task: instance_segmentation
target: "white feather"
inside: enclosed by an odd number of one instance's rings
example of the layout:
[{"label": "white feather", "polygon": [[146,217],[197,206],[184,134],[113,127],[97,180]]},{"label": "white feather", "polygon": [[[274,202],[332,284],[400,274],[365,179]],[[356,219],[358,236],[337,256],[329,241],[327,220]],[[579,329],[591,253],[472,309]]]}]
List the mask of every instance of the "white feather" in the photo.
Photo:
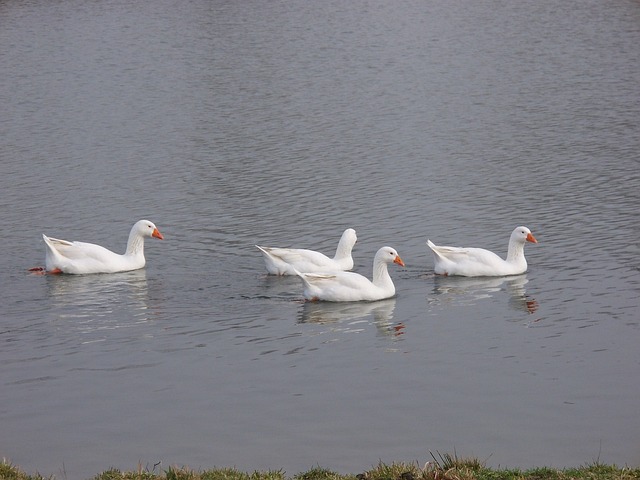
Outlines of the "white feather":
[{"label": "white feather", "polygon": [[387,265],[394,262],[404,267],[404,263],[396,251],[390,247],[382,247],[375,255],[373,265],[373,281],[357,273],[341,271],[322,273],[308,273],[296,272],[303,282],[304,286],[304,295],[307,300],[315,301],[319,300],[336,302],[357,301],[374,301],[389,298],[395,295],[395,287],[388,271]]},{"label": "white feather", "polygon": [[50,272],[74,274],[103,273],[111,273],[127,271],[143,268],[146,262],[144,255],[144,237],[164,238],[154,224],[147,220],[140,220],[131,229],[125,253],[121,255],[113,252],[99,245],[83,242],[62,240],[42,235],[46,246],[46,270]]},{"label": "white feather", "polygon": [[527,241],[537,243],[535,238],[527,227],[521,226],[513,230],[510,238],[506,261],[491,251],[480,248],[467,248],[443,246],[437,246],[427,239],[427,244],[434,254],[434,270],[437,275],[455,275],[471,277],[478,276],[500,276],[515,275],[523,273],[527,270],[527,264],[524,254],[524,245]]},{"label": "white feather", "polygon": [[256,246],[263,254],[266,268],[269,273],[273,275],[295,275],[296,270],[302,273],[340,270],[352,270],[354,263],[352,256],[352,250],[357,240],[356,231],[350,228],[344,231],[340,240],[334,257],[330,258],[319,252],[307,249],[287,248],[280,248]]}]

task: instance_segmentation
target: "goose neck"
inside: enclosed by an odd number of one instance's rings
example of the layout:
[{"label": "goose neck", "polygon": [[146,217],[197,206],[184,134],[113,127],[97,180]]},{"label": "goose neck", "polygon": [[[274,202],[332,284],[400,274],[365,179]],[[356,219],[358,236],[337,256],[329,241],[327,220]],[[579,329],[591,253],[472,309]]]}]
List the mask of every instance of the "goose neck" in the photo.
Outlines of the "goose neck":
[{"label": "goose neck", "polygon": [[348,244],[346,240],[342,239],[341,240],[338,245],[335,254],[334,259],[338,260],[346,258],[351,255],[351,249]]},{"label": "goose neck", "polygon": [[127,245],[126,255],[144,255],[144,238],[133,230],[130,234]]},{"label": "goose neck", "polygon": [[521,261],[524,257],[524,244],[520,242],[511,241],[509,245],[507,256],[507,261],[512,262]]},{"label": "goose neck", "polygon": [[382,261],[378,262],[374,262],[373,269],[373,284],[380,286],[388,284],[391,280],[390,276],[389,276],[387,263]]}]

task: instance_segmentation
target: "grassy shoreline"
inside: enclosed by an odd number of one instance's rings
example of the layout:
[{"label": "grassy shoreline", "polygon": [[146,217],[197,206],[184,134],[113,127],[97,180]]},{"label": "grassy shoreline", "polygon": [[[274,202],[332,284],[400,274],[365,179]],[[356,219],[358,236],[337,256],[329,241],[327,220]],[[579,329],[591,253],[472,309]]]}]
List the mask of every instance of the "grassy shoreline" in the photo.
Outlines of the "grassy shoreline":
[{"label": "grassy shoreline", "polygon": [[[527,470],[490,468],[476,458],[460,458],[455,455],[437,453],[431,454],[432,460],[422,466],[417,463],[396,463],[388,464],[380,463],[369,470],[356,474],[340,474],[322,467],[315,467],[307,471],[289,477],[281,470],[245,472],[232,468],[216,468],[208,470],[194,470],[184,466],[179,466],[149,470],[140,466],[136,470],[128,471],[110,469],[84,480],[625,480],[640,479],[640,468],[620,467],[596,462],[581,467],[558,469],[547,467],[532,468]],[[66,475],[43,475],[39,473],[29,474],[5,459],[0,464],[0,480],[66,480]]]}]

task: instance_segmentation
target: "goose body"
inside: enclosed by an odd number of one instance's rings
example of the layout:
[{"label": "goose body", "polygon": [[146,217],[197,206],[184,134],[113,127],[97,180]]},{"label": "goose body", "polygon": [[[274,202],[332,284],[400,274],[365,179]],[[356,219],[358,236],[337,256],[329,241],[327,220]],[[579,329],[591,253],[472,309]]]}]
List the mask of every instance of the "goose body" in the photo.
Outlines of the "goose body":
[{"label": "goose body", "polygon": [[152,222],[145,220],[139,220],[132,228],[128,240],[126,252],[122,255],[113,252],[99,245],[83,242],[62,240],[42,235],[46,246],[46,270],[51,273],[83,274],[98,273],[113,273],[140,269],[145,266],[144,247],[144,237],[164,238]]},{"label": "goose body", "polygon": [[296,271],[303,273],[329,271],[334,271],[351,270],[354,264],[352,256],[352,250],[357,240],[356,231],[351,228],[347,228],[343,233],[340,240],[334,257],[331,258],[319,252],[307,249],[262,247],[258,245],[255,246],[262,252],[267,270],[271,275],[295,275]]},{"label": "goose body", "polygon": [[404,266],[404,263],[396,251],[390,247],[382,247],[375,255],[373,265],[373,281],[357,273],[341,271],[322,273],[297,273],[304,283],[304,296],[307,300],[314,301],[318,300],[336,302],[363,301],[374,301],[389,298],[395,296],[395,287],[388,271],[387,264],[394,263]]},{"label": "goose body", "polygon": [[428,239],[427,244],[434,254],[434,269],[436,274],[443,275],[455,275],[471,277],[480,276],[504,276],[522,274],[527,270],[527,264],[524,254],[524,246],[526,242],[538,243],[528,227],[521,226],[514,229],[510,237],[506,261],[491,251],[480,248],[466,248],[443,246],[437,246]]}]

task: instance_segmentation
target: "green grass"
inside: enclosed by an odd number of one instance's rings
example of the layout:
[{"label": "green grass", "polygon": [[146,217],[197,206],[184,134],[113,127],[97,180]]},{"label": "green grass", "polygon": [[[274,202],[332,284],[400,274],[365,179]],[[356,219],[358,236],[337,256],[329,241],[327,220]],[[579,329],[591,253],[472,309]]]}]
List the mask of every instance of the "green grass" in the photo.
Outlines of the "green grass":
[{"label": "green grass", "polygon": [[[460,458],[455,454],[441,453],[431,454],[432,460],[423,465],[416,463],[396,463],[388,464],[380,463],[369,470],[356,474],[341,474],[325,468],[316,467],[288,478],[283,470],[245,472],[232,468],[216,468],[208,470],[194,470],[184,466],[172,466],[164,470],[154,468],[150,470],[139,465],[136,470],[122,472],[117,469],[109,469],[87,480],[625,480],[640,479],[640,468],[620,467],[596,463],[576,468],[558,469],[542,467],[525,470],[490,468],[476,458]],[[39,473],[29,474],[5,460],[0,463],[0,480],[67,480],[65,475],[58,477],[52,475],[44,476]]]}]

